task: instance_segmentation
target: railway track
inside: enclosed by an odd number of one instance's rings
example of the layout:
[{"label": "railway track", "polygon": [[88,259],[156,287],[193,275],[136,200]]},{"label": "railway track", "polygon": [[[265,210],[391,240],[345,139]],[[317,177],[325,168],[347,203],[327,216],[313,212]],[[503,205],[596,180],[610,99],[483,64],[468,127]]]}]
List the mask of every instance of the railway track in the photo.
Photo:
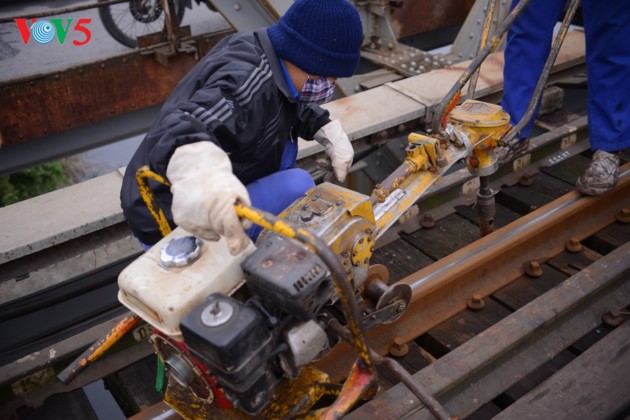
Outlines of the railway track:
[{"label": "railway track", "polygon": [[[630,406],[624,382],[630,372],[628,323],[616,326],[627,318],[630,301],[630,163],[623,166],[618,189],[602,197],[584,197],[573,190],[574,180],[588,162],[588,157],[579,155],[521,179],[521,183],[503,187],[497,195],[496,231],[480,239],[474,206],[461,204],[432,222],[426,212],[417,222],[426,226],[407,233],[377,249],[371,263],[384,265],[389,271],[389,283],[401,281],[411,284],[414,294],[411,306],[398,322],[368,332],[368,343],[380,354],[392,357],[413,376],[415,381],[437,398],[449,414],[462,418],[519,417],[534,413],[542,417],[560,417],[569,412],[573,418],[624,418]],[[178,418],[152,389],[155,371],[149,347],[117,362],[104,360],[111,367],[94,373],[74,386],[102,377],[127,416],[142,418]],[[381,369],[379,395],[351,412],[347,418],[433,418],[431,414],[396,376],[386,369]],[[346,345],[339,345],[331,356],[319,362],[319,367],[330,373],[333,379],[341,380],[354,356]],[[20,410],[25,419],[32,415],[47,419],[49,400],[41,407]],[[68,394],[54,397],[65,402],[84,396]],[[52,392],[40,394],[40,404]]]},{"label": "railway track", "polygon": [[[616,325],[628,317],[630,249],[629,209],[630,169],[626,164],[620,188],[602,198],[584,198],[573,191],[574,181],[588,163],[588,153],[578,154],[587,148],[555,143],[545,144],[542,135],[528,160],[498,174],[493,185],[497,193],[496,232],[480,240],[475,209],[462,195],[462,179],[455,174],[421,202],[419,215],[407,215],[400,232],[390,232],[371,260],[388,268],[390,283],[401,281],[411,284],[414,294],[412,306],[400,321],[369,332],[369,345],[380,354],[389,356],[412,374],[415,382],[437,398],[445,411],[460,418],[522,417],[625,418],[630,412],[625,380],[628,376],[628,323]],[[161,395],[154,390],[155,358],[140,328],[68,386],[55,381],[55,376],[82,349],[102,336],[127,313],[116,301],[116,276],[136,255],[34,295],[0,306],[0,334],[7,338],[0,345],[0,418],[111,418],[87,398],[87,385],[100,379],[127,418],[178,418],[177,414],[161,402]],[[391,370],[379,370],[380,389],[376,398],[355,408],[348,418],[433,418],[431,414]],[[335,379],[341,380],[355,356],[342,344],[331,355],[317,364]],[[383,132],[355,143],[363,151],[392,136]],[[585,141],[586,121],[568,125],[562,136],[575,134]],[[547,167],[550,152],[559,164]],[[126,225],[116,229],[126,235]],[[392,130],[405,131],[406,125]]]},{"label": "railway track", "polygon": [[[453,417],[478,419],[538,417],[544,418],[625,418],[630,412],[630,398],[627,393],[627,378],[630,373],[630,323],[622,323],[630,314],[630,164],[625,164],[618,189],[603,197],[585,197],[573,190],[574,181],[589,160],[583,156],[577,156],[551,168],[545,169],[518,184],[503,189],[497,195],[497,231],[479,240],[475,213],[471,206],[459,206],[450,214],[432,224],[424,220],[425,228],[408,233],[378,249],[371,261],[389,267],[390,283],[401,281],[412,285],[414,296],[408,312],[397,322],[368,332],[368,342],[378,353],[391,357],[413,376],[414,381],[439,400],[445,410]],[[380,368],[380,389],[378,395],[349,414],[347,418],[430,419],[435,417],[391,370]],[[354,356],[348,347],[342,345],[317,365],[341,381]],[[176,413],[160,402],[133,418],[178,418]]]},{"label": "railway track", "polygon": [[[630,406],[627,390],[629,329],[627,325],[614,329],[628,314],[630,299],[630,241],[628,181],[630,165],[625,166],[626,179],[615,193],[601,198],[582,197],[570,187],[581,170],[578,159],[570,159],[563,164],[537,174],[529,186],[516,185],[498,194],[497,218],[506,226],[479,240],[474,240],[476,228],[470,207],[458,208],[455,213],[437,222],[435,226],[408,234],[378,251],[376,260],[398,268],[392,279],[409,283],[414,291],[413,302],[407,314],[394,325],[372,332],[369,341],[373,348],[390,354],[414,374],[414,378],[441,402],[449,413],[460,418],[519,418],[532,416],[546,418],[624,418]],[[372,417],[385,418],[433,418],[408,389],[388,373],[382,372],[383,392],[375,399],[355,410],[348,418]],[[333,371],[341,368],[341,354],[322,366]],[[428,265],[416,272],[417,263],[424,260]],[[534,212],[522,215],[523,210],[537,208]],[[552,200],[546,204],[539,202],[545,196]]]},{"label": "railway track", "polygon": [[[628,214],[630,207],[630,165],[623,166],[619,188],[603,197],[587,198],[574,191],[574,182],[589,162],[585,118],[578,119],[533,139],[531,154],[496,173],[492,185],[496,193],[495,232],[480,239],[476,212],[463,169],[449,175],[419,203],[419,213],[405,216],[402,224],[388,232],[370,263],[386,266],[390,283],[400,281],[411,284],[414,294],[410,308],[400,321],[368,332],[371,348],[398,361],[424,388],[437,397],[449,413],[458,417],[485,418],[515,410],[557,370],[575,365],[583,355],[609,353],[625,345],[614,337],[612,325],[627,318],[630,256]],[[88,384],[101,378],[126,416],[176,418],[176,414],[161,402],[161,395],[154,391],[155,361],[150,345],[136,345],[133,336],[121,344],[131,346],[102,359],[67,386],[51,380],[76,355],[77,351],[104,335],[124,313],[117,304],[115,283],[117,274],[129,261],[124,261],[56,287],[54,296],[50,291],[0,307],[0,330],[19,331],[3,343],[0,384],[13,390],[14,397],[0,401],[0,417],[29,418],[55,418],[51,406],[76,407],[76,414],[87,419],[95,415],[82,389]],[[432,417],[390,371],[381,370],[379,396],[352,411],[349,418],[367,415],[381,418]],[[354,356],[347,346],[341,345],[318,366],[340,381]],[[628,412],[628,398],[610,392],[617,384],[594,383],[618,402],[605,404],[608,418]],[[67,300],[80,299],[82,286],[89,287],[92,302],[81,304],[99,316],[84,322]],[[627,376],[628,364],[614,367],[614,371]],[[56,365],[43,357],[57,351]],[[570,295],[578,284],[582,295]],[[589,389],[589,396],[599,394]],[[592,404],[584,409],[594,411]]]}]

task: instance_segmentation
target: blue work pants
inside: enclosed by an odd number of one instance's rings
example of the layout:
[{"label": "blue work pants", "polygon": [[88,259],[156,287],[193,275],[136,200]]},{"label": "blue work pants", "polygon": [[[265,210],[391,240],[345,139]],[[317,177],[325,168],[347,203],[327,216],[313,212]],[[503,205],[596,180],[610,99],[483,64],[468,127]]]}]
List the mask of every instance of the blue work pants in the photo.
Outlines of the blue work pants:
[{"label": "blue work pants", "polygon": [[[601,1],[582,0],[586,46],[586,62],[588,77],[588,111],[590,142],[593,150],[615,151],[630,147],[630,106],[628,102],[630,95],[630,0]],[[565,6],[566,0],[531,0],[528,6],[516,20],[508,32],[505,54],[503,107],[510,115],[513,126],[519,122],[526,110],[551,47],[554,26],[559,19]],[[519,137],[529,137],[533,121],[520,132]],[[518,1],[513,0],[512,7]]]},{"label": "blue work pants", "polygon": [[[246,186],[253,206],[254,207],[268,212],[277,215],[290,205],[297,199],[303,196],[307,191],[315,186],[314,182],[309,173],[303,169],[295,168],[297,153],[297,140],[286,141],[281,164],[279,171],[257,180],[251,183]],[[262,230],[260,226],[255,225],[246,230],[246,234],[255,242]]]}]

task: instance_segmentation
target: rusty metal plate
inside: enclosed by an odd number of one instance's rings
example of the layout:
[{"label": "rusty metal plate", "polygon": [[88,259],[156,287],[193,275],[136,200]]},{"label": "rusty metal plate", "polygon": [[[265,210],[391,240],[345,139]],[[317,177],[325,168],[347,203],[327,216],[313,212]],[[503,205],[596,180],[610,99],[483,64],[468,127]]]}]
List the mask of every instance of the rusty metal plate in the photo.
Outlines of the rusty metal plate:
[{"label": "rusty metal plate", "polygon": [[399,38],[411,36],[452,25],[464,22],[475,0],[443,0],[439,1],[427,0],[402,1],[401,6],[392,8],[392,24]]},{"label": "rusty metal plate", "polygon": [[[168,57],[168,67],[158,63],[155,56],[143,49],[129,53],[56,72],[7,81],[0,86],[0,113],[3,117],[0,121],[0,148],[27,142],[31,140],[139,109],[162,103],[177,83],[198,61],[193,54],[179,54]],[[221,39],[234,31],[226,30],[195,39],[199,57],[203,56]]]}]

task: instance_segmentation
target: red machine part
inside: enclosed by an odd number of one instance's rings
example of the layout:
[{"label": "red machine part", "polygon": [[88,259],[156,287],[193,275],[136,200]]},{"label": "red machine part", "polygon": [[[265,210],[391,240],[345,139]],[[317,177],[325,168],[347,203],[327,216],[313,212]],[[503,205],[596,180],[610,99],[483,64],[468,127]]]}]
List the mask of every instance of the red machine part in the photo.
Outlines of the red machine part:
[{"label": "red machine part", "polygon": [[218,408],[233,408],[232,404],[226,397],[223,389],[218,386],[215,378],[207,374],[208,368],[200,361],[192,355],[185,343],[174,340],[157,329],[153,328],[152,335],[154,345],[158,353],[162,358],[163,361],[167,361],[168,357],[176,353],[185,358],[188,363],[192,366],[197,376],[193,383],[190,385],[191,391],[199,398],[211,402]]}]

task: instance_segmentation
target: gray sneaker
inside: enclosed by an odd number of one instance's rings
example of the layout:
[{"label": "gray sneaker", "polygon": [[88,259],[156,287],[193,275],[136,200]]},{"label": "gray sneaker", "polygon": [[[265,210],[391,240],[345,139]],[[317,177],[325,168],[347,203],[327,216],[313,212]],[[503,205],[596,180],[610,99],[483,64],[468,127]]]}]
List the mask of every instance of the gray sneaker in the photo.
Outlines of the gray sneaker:
[{"label": "gray sneaker", "polygon": [[529,146],[529,138],[515,138],[505,147],[498,147],[495,152],[499,165],[502,166],[509,161],[514,157],[528,150]]},{"label": "gray sneaker", "polygon": [[593,196],[600,195],[612,190],[616,186],[619,175],[619,157],[615,154],[599,150],[594,153],[591,163],[577,181],[576,185],[578,190],[584,194]]}]

